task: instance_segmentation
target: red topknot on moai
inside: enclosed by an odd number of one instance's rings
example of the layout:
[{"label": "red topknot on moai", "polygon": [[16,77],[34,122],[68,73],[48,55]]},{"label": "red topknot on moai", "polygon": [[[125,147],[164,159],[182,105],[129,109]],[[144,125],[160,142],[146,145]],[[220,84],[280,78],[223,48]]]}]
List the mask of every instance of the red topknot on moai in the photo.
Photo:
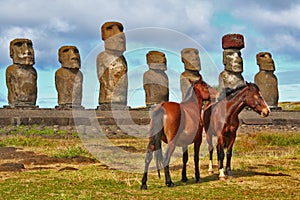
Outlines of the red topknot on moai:
[{"label": "red topknot on moai", "polygon": [[239,34],[227,34],[222,37],[222,48],[224,49],[223,54],[223,63],[225,67],[224,71],[220,73],[219,78],[219,85],[220,89],[234,89],[240,86],[244,85],[244,79],[242,75],[243,69],[243,61],[242,59],[240,50],[245,46],[244,42],[244,38],[243,35]]},{"label": "red topknot on moai", "polygon": [[243,35],[239,34],[227,34],[222,37],[222,47],[224,50],[227,49],[238,49],[240,50],[244,48],[245,47],[244,43],[244,39]]}]

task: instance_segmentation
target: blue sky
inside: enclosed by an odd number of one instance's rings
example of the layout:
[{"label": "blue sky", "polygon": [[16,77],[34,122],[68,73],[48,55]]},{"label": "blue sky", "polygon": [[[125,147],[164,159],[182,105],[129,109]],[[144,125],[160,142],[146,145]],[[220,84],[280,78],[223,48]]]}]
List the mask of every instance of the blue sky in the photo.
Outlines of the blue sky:
[{"label": "blue sky", "polygon": [[199,48],[202,67],[201,73],[206,81],[213,85],[217,83],[217,76],[223,70],[221,40],[223,35],[229,33],[239,33],[244,35],[245,41],[245,48],[241,50],[244,63],[244,70],[243,75],[246,81],[253,81],[255,75],[258,71],[255,57],[258,52],[265,51],[271,52],[274,60],[276,69],[275,73],[279,81],[279,101],[300,101],[300,81],[299,77],[300,71],[300,30],[300,1],[289,1],[275,0],[269,1],[253,0],[249,1],[229,0],[225,1],[209,0],[190,0],[186,1],[174,0],[161,1],[157,0],[148,1],[142,0],[112,0],[108,1],[98,0],[67,0],[61,1],[29,0],[25,1],[9,0],[0,0],[0,66],[0,104],[7,105],[7,91],[5,81],[5,70],[12,62],[9,56],[9,43],[12,39],[23,37],[31,39],[34,45],[36,61],[35,67],[38,73],[38,95],[37,106],[53,108],[57,103],[57,93],[55,89],[54,76],[55,71],[60,67],[57,56],[58,48],[64,45],[74,45],[78,47],[81,55],[84,78],[83,105],[88,108],[95,108],[97,104],[99,85],[96,75],[96,55],[103,50],[103,43],[100,33],[100,27],[104,22],[116,20],[122,22],[127,39],[127,50],[125,54],[128,63],[129,77],[129,106],[144,106],[144,93],[142,87],[142,75],[147,69],[145,54],[150,50],[161,50],[166,54],[170,84],[171,100],[180,101],[179,76],[184,69],[180,59],[180,49],[187,47]]}]

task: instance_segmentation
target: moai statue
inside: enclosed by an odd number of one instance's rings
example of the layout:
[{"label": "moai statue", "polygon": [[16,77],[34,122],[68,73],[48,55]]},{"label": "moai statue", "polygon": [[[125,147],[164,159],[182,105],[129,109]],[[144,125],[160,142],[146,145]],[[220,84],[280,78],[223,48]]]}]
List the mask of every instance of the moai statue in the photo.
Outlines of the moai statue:
[{"label": "moai statue", "polygon": [[201,67],[200,61],[199,52],[197,49],[193,48],[186,48],[181,51],[181,55],[182,61],[184,64],[185,71],[180,75],[180,86],[182,94],[182,100],[184,100],[186,93],[192,82],[199,80],[201,77],[200,73]]},{"label": "moai statue", "polygon": [[221,90],[224,89],[235,89],[245,84],[244,79],[242,75],[243,69],[243,61],[242,59],[240,50],[245,47],[244,46],[244,39],[243,35],[239,34],[227,34],[222,37],[222,48],[224,49],[223,54],[223,63],[225,67],[224,71],[220,73],[219,78],[219,86]]},{"label": "moai statue", "polygon": [[79,70],[81,66],[81,61],[79,51],[76,46],[62,46],[58,51],[58,59],[61,64],[61,68],[56,71],[55,76],[55,83],[56,89],[58,93],[58,106],[56,106],[56,109],[82,109],[81,103],[82,101],[82,88],[83,76],[81,71]]},{"label": "moai statue", "polygon": [[121,109],[126,108],[127,102],[128,77],[127,74],[127,63],[123,54],[126,49],[126,42],[125,35],[123,31],[123,25],[118,22],[106,22],[101,26],[102,37],[105,47],[105,51],[98,54],[97,59],[97,73],[100,84],[99,105],[98,109],[105,110],[110,110],[112,106],[116,109]]},{"label": "moai statue", "polygon": [[157,51],[149,51],[146,56],[148,67],[149,65],[149,70],[144,73],[143,79],[143,83],[146,97],[145,102],[146,102],[146,106],[150,108],[162,102],[168,101],[169,99],[169,89],[168,87],[169,83],[167,75],[165,72],[167,69],[167,65],[165,54],[161,52]]},{"label": "moai statue", "polygon": [[278,90],[278,82],[276,76],[274,75],[275,67],[274,62],[272,58],[272,55],[268,52],[261,52],[256,55],[257,63],[259,66],[259,70],[260,70],[255,76],[254,82],[255,82],[260,89],[262,95],[265,100],[271,109],[280,109],[278,106],[278,97],[279,99]]},{"label": "moai statue", "polygon": [[10,56],[13,60],[13,64],[9,66],[6,70],[6,83],[8,90],[8,101],[9,105],[4,107],[11,108],[27,108],[31,109],[38,108],[36,105],[37,93],[37,73],[33,66],[35,64],[34,51],[32,41],[28,39],[20,38],[22,39],[15,39],[10,42]]}]

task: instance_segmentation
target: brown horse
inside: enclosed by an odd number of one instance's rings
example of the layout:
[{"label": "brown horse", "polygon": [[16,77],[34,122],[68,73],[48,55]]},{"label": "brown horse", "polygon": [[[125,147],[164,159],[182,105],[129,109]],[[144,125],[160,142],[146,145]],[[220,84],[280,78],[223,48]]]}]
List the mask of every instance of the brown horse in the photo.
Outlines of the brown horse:
[{"label": "brown horse", "polygon": [[[210,159],[209,168],[209,172],[213,174],[212,161],[213,150],[212,137],[213,135],[217,136],[217,156],[219,163],[219,168],[220,172],[219,179],[225,179],[227,174],[228,177],[232,177],[231,165],[232,149],[234,142],[236,138],[236,132],[238,128],[239,124],[238,114],[242,111],[244,107],[248,106],[263,117],[267,117],[270,112],[269,108],[267,104],[264,100],[260,93],[258,86],[252,83],[247,83],[243,86],[238,88],[227,93],[223,99],[214,104],[207,106],[204,110],[203,120],[204,122],[204,128],[206,132],[206,137],[209,147]],[[224,173],[223,162],[225,156],[224,152],[224,148],[227,148],[226,157],[227,157],[226,164],[226,170]]]},{"label": "brown horse", "polygon": [[[202,135],[203,125],[201,115],[202,106],[203,100],[208,100],[218,94],[217,90],[211,87],[200,78],[199,80],[192,84],[187,93],[185,100],[181,103],[169,102],[161,103],[154,109],[151,117],[149,135],[149,141],[145,161],[145,166],[141,189],[147,189],[147,184],[146,186],[148,169],[153,156],[153,152],[155,152],[156,162],[159,178],[160,176],[159,170],[163,165],[165,174],[166,184],[169,188],[175,186],[171,179],[169,169],[169,164],[171,156],[174,151],[176,146],[181,146],[183,150],[183,160],[182,181],[187,181],[186,172],[186,165],[188,158],[187,145],[194,143],[194,152],[195,170],[196,182],[200,182],[199,163],[199,151],[202,140]],[[165,156],[162,155],[161,140],[168,144],[167,145]]]}]

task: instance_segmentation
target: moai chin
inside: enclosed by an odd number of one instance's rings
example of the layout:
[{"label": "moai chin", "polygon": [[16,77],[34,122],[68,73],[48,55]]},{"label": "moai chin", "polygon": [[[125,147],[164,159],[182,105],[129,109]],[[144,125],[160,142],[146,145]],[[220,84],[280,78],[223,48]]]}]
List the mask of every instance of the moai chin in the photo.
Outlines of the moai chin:
[{"label": "moai chin", "polygon": [[184,67],[185,71],[180,75],[180,85],[182,96],[182,100],[184,100],[185,99],[185,95],[192,82],[199,80],[201,77],[200,73],[201,67],[199,53],[198,49],[192,48],[186,48],[181,51],[181,56],[183,64],[184,62]]},{"label": "moai chin", "polygon": [[62,46],[58,51],[58,59],[61,64],[61,68],[56,71],[55,76],[55,83],[56,89],[58,93],[58,106],[54,107],[57,109],[84,109],[81,105],[82,99],[82,88],[83,76],[80,70],[81,66],[81,61],[79,51],[77,47],[73,46]]},{"label": "moai chin", "polygon": [[30,109],[39,108],[36,106],[37,92],[37,73],[33,66],[35,63],[34,51],[32,41],[28,39],[22,38],[11,40],[10,45],[10,56],[13,60],[13,64],[9,66],[6,70],[6,83],[8,90],[8,101],[9,105],[3,107],[10,108],[26,108]]},{"label": "moai chin", "polygon": [[169,89],[168,87],[169,83],[167,75],[165,72],[167,69],[167,64],[165,54],[161,52],[157,51],[149,51],[146,56],[147,63],[149,67],[149,70],[145,72],[143,78],[143,82],[145,93],[145,97],[146,106],[150,108],[162,102],[165,102],[169,100]]},{"label": "moai chin", "polygon": [[235,89],[245,84],[244,79],[242,75],[243,69],[243,61],[242,59],[240,50],[245,47],[244,46],[244,39],[243,35],[239,34],[227,34],[222,37],[222,48],[224,49],[223,54],[223,63],[225,67],[224,71],[220,73],[219,78],[219,85],[220,89]]},{"label": "moai chin", "polygon": [[274,74],[275,68],[274,61],[270,52],[261,52],[256,55],[257,65],[259,66],[259,70],[260,70],[255,76],[254,81],[260,89],[262,95],[265,100],[271,109],[280,109],[278,106],[278,101],[279,97],[278,90],[278,82],[277,78]]},{"label": "moai chin", "polygon": [[108,110],[112,109],[112,105],[116,109],[122,109],[126,108],[127,102],[128,79],[127,72],[127,63],[123,54],[126,49],[126,42],[125,35],[123,31],[123,25],[118,22],[106,22],[101,26],[102,39],[104,42],[105,51],[98,54],[97,59],[97,71],[98,79],[100,83],[100,87],[99,100],[98,98],[99,105],[98,109],[104,110]]}]

